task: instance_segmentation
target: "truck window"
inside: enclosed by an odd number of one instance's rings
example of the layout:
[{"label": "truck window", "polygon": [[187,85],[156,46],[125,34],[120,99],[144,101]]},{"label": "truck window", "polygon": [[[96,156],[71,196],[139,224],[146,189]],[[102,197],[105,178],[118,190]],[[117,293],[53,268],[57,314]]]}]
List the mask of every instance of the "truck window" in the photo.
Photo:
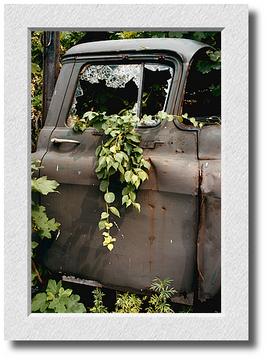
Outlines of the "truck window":
[{"label": "truck window", "polygon": [[[159,64],[128,64],[86,65],[80,72],[74,97],[67,121],[67,125],[71,126],[73,121],[77,118],[81,118],[86,111],[105,112],[109,115],[114,114],[119,114],[125,111],[130,111],[140,116],[145,115],[155,115],[158,111],[165,110],[173,75],[173,70],[170,66]],[[139,126],[154,126],[159,123],[152,119],[148,119]]]},{"label": "truck window", "polygon": [[192,62],[187,80],[182,108],[182,114],[188,113],[189,117],[194,117],[197,119],[207,119],[211,117],[215,117],[219,118],[221,115],[221,104],[220,89],[221,75],[220,70],[214,70],[206,71],[203,67],[203,74],[199,65],[209,63],[209,58],[204,51],[198,54]]}]

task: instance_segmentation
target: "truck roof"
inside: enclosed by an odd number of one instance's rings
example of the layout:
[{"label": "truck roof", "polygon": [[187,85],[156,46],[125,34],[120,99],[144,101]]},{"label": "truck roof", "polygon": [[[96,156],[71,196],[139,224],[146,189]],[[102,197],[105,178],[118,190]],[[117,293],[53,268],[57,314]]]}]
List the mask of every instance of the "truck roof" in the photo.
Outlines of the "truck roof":
[{"label": "truck roof", "polygon": [[133,52],[152,51],[166,51],[176,53],[180,56],[183,62],[188,62],[199,49],[206,47],[211,47],[208,45],[203,43],[188,39],[162,38],[147,38],[143,39],[137,39],[115,40],[109,40],[83,43],[75,46],[71,48],[66,52],[65,56],[76,56],[89,54],[108,53],[113,53],[129,51]]}]

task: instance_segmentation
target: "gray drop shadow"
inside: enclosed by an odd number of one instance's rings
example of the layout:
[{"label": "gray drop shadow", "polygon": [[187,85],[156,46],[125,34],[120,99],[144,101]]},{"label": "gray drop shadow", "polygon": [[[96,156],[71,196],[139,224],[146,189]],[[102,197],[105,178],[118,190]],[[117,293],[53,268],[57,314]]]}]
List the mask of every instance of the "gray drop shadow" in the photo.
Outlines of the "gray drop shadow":
[{"label": "gray drop shadow", "polygon": [[256,24],[257,24],[258,13],[250,11],[249,16],[249,252],[250,256],[249,261],[249,341],[13,341],[9,343],[13,351],[27,351],[37,349],[53,348],[53,350],[60,351],[70,348],[89,348],[93,349],[98,348],[122,349],[136,347],[151,350],[159,347],[171,349],[180,348],[191,348],[197,351],[201,348],[233,348],[237,349],[248,348],[253,348],[257,346],[257,329],[256,325],[257,313],[256,302],[257,286],[256,260],[257,246],[257,233],[256,220],[258,216],[257,198],[256,196],[257,150],[256,146],[257,142],[258,125],[257,121],[252,121],[258,119],[258,110],[256,106],[256,100],[258,97],[258,90],[256,84],[257,75],[256,70],[257,65],[256,62],[258,47],[257,41],[258,37]]}]

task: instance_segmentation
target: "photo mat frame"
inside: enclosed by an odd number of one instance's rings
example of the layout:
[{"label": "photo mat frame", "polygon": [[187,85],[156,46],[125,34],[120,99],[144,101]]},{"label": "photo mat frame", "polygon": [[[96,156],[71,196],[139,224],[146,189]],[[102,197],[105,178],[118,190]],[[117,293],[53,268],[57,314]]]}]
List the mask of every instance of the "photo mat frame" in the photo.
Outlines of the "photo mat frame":
[{"label": "photo mat frame", "polygon": [[[248,329],[248,9],[246,5],[139,5],[5,5],[5,12],[5,208],[5,339],[12,340],[145,340],[200,341],[211,340],[245,341],[249,340]],[[31,314],[30,273],[31,202],[30,179],[30,53],[30,31],[35,30],[98,30],[128,30],[213,31],[222,31],[222,237],[222,312],[218,314],[78,314]]]}]

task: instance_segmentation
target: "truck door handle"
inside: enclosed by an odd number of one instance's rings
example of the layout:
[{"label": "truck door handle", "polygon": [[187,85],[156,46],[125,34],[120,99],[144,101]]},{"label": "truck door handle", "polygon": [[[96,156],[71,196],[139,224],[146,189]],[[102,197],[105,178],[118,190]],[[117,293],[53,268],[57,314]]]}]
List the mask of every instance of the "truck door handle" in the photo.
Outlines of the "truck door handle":
[{"label": "truck door handle", "polygon": [[80,144],[80,142],[76,140],[70,139],[53,138],[52,138],[51,141],[51,142],[55,144],[68,143],[76,144]]}]

